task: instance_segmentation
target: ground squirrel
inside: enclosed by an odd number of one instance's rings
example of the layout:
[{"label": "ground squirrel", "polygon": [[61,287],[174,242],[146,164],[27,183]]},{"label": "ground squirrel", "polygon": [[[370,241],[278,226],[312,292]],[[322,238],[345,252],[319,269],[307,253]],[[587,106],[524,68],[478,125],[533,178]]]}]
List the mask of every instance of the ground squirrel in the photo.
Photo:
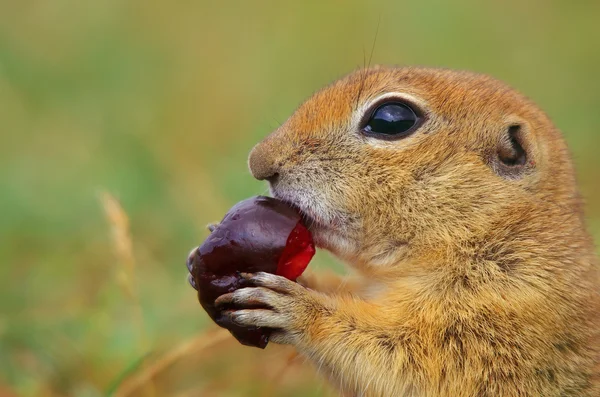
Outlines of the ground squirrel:
[{"label": "ground squirrel", "polygon": [[[528,99],[493,78],[472,73],[438,69],[378,67],[356,71],[313,95],[280,127],[254,148],[248,160],[252,175],[269,181],[272,194],[298,208],[308,220],[317,245],[330,251],[356,269],[363,282],[352,289],[319,290],[309,283],[309,289],[278,276],[262,273],[246,276],[255,287],[241,289],[218,299],[219,304],[234,302],[243,309],[230,312],[232,322],[276,328],[272,342],[293,345],[348,396],[600,396],[600,279],[592,240],[585,228],[582,207],[569,154],[562,136],[545,114]],[[255,309],[257,301],[273,309]]]}]

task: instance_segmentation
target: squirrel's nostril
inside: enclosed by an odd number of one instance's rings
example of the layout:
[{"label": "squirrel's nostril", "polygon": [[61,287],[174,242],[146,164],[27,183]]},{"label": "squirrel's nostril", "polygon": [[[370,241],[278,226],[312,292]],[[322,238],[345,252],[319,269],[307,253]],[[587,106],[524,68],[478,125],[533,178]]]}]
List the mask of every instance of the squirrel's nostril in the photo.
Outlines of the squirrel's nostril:
[{"label": "squirrel's nostril", "polygon": [[276,172],[270,176],[265,178],[269,183],[274,184],[279,180],[280,174],[277,172]]}]

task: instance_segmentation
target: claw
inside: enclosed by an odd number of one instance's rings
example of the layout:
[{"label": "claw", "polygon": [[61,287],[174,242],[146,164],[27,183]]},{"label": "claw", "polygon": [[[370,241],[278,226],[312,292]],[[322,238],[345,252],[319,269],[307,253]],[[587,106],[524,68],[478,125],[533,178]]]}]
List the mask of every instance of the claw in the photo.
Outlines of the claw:
[{"label": "claw", "polygon": [[234,299],[234,293],[229,293],[222,295],[217,298],[214,303],[215,307],[219,308],[226,305],[233,303]]},{"label": "claw", "polygon": [[251,282],[255,274],[251,273],[247,273],[241,272],[237,274],[247,282],[249,282],[249,284],[253,284]]},{"label": "claw", "polygon": [[231,328],[234,324],[232,316],[232,312],[231,310],[227,310],[222,312],[215,318],[215,323],[220,326],[226,328]]}]

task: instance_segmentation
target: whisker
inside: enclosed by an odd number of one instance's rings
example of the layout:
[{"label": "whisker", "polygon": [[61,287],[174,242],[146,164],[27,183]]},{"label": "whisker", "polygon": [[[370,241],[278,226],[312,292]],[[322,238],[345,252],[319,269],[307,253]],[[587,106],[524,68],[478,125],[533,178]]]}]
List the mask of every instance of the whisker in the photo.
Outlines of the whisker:
[{"label": "whisker", "polygon": [[371,63],[378,36],[379,29],[380,27],[381,18],[381,14],[380,12],[379,16],[373,43],[372,45],[368,63],[367,67],[368,69],[371,65]]},{"label": "whisker", "polygon": [[381,20],[381,12],[379,16],[373,43],[371,49],[368,61],[368,64],[366,61],[366,56],[365,51],[363,45],[363,66],[362,70],[360,74],[360,79],[361,79],[359,87],[356,98],[355,109],[357,109],[364,90],[366,81],[368,76],[368,70],[371,65],[371,63],[378,36],[379,29]]}]

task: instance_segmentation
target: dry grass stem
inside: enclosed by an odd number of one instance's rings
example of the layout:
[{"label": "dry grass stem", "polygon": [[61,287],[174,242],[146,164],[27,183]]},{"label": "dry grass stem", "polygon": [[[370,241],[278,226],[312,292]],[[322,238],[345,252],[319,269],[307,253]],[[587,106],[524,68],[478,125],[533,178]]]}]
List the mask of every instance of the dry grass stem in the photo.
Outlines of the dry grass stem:
[{"label": "dry grass stem", "polygon": [[188,355],[197,354],[202,351],[231,338],[230,333],[224,329],[217,329],[217,330],[203,333],[189,340],[184,342],[168,351],[154,362],[144,367],[140,373],[134,375],[128,379],[125,379],[116,391],[114,397],[126,397],[143,387],[148,383],[156,376],[178,360]]},{"label": "dry grass stem", "polygon": [[101,199],[106,217],[111,227],[111,231],[113,243],[113,247],[117,259],[121,265],[117,270],[117,281],[128,297],[133,300],[136,300],[135,291],[132,281],[135,269],[135,259],[133,253],[133,246],[129,226],[129,218],[117,199],[108,192],[102,192]]}]

